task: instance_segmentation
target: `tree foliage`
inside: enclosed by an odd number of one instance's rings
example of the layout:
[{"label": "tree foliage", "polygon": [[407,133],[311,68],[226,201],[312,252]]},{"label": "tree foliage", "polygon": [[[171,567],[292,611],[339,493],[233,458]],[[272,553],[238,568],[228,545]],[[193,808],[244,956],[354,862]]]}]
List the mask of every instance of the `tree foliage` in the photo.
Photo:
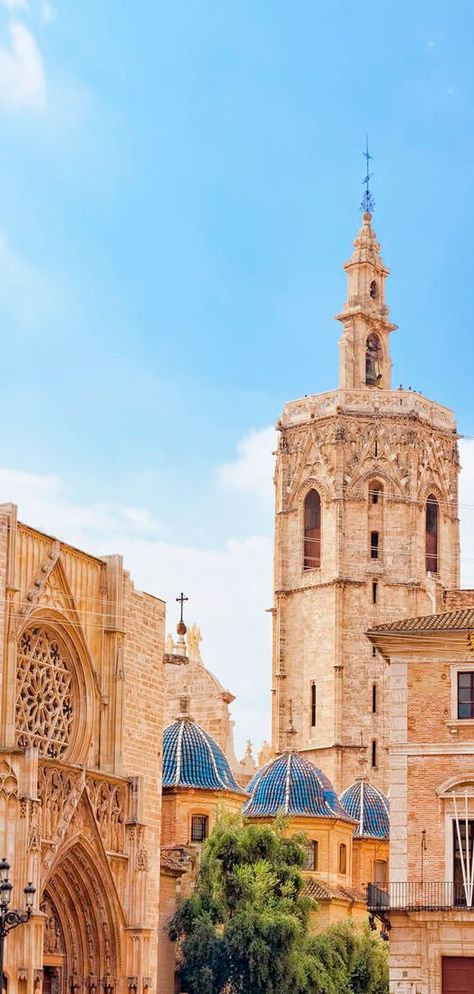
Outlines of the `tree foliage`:
[{"label": "tree foliage", "polygon": [[386,949],[368,930],[360,933],[345,923],[317,936],[308,935],[309,914],[316,904],[303,896],[303,878],[301,872],[306,853],[305,836],[285,836],[282,822],[277,821],[272,825],[254,825],[244,822],[236,815],[221,818],[203,848],[200,871],[193,894],[181,903],[169,926],[170,939],[179,943],[182,987],[191,994],[340,994],[387,994]]}]

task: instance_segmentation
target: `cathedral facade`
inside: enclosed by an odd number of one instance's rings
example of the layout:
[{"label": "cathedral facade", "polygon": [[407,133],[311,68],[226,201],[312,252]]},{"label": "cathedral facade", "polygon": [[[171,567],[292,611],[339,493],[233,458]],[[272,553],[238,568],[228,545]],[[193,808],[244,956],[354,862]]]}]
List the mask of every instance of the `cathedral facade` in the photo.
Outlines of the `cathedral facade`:
[{"label": "cathedral facade", "polygon": [[347,301],[336,319],[341,322],[339,388],[285,404],[278,424],[279,438],[275,477],[276,497],[275,526],[273,637],[272,740],[276,753],[283,747],[289,707],[293,716],[297,750],[321,767],[340,792],[356,778],[361,746],[366,751],[370,780],[383,790],[387,789],[389,724],[386,666],[364,633],[380,621],[435,611],[444,590],[459,587],[458,460],[456,425],[452,412],[415,392],[391,386],[390,336],[397,326],[391,324],[385,298],[385,282],[389,272],[382,260],[370,213],[366,212],[350,260],[346,263]]},{"label": "cathedral facade", "polygon": [[0,855],[7,858],[13,889],[12,908],[22,908],[24,884],[30,880],[37,889],[30,923],[9,933],[5,946],[4,981],[8,994],[86,994],[141,994],[157,990],[157,970],[163,692],[164,602],[136,591],[119,555],[98,559],[17,522],[14,505],[0,505],[0,700]]}]

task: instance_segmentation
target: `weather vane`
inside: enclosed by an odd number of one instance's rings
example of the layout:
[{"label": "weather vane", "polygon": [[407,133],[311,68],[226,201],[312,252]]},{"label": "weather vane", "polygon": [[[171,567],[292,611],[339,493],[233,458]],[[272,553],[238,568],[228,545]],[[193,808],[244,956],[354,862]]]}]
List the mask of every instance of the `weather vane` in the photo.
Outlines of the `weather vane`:
[{"label": "weather vane", "polygon": [[366,174],[362,182],[364,183],[365,188],[360,208],[363,213],[373,213],[375,206],[375,202],[370,191],[370,180],[373,174],[369,170],[369,164],[373,157],[369,154],[368,139],[368,135],[366,138],[366,150],[362,153],[366,161]]}]

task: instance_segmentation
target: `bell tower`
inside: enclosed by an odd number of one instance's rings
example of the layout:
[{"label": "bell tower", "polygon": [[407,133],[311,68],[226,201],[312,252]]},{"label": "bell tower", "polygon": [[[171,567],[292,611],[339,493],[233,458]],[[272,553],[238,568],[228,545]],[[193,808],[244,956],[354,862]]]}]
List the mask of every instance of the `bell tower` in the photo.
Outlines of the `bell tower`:
[{"label": "bell tower", "polygon": [[273,633],[272,745],[278,753],[285,747],[286,718],[291,700],[296,730],[295,747],[318,765],[341,792],[357,778],[361,747],[365,751],[370,780],[386,791],[389,724],[386,689],[386,667],[364,635],[369,628],[393,619],[433,613],[440,604],[443,590],[459,586],[458,461],[456,424],[451,411],[411,390],[391,389],[390,333],[397,327],[390,322],[385,297],[386,269],[372,224],[371,198],[367,188],[363,203],[363,224],[355,240],[353,254],[344,267],[347,274],[347,300],[337,318],[341,323],[339,388],[286,403],[277,426],[279,437],[275,476],[275,524]]},{"label": "bell tower", "polygon": [[347,300],[343,311],[336,316],[343,326],[340,348],[339,384],[343,389],[360,388],[364,386],[388,390],[391,385],[391,364],[388,335],[398,327],[390,322],[388,308],[385,302],[385,281],[389,273],[380,256],[380,247],[371,224],[371,212],[364,212],[362,228],[354,242],[354,250],[350,260],[343,265],[347,275]]}]

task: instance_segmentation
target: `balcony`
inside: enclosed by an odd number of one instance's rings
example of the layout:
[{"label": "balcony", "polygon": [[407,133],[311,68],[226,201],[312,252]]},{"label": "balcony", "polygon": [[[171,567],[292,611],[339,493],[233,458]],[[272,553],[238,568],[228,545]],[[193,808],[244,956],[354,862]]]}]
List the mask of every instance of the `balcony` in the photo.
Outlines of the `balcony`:
[{"label": "balcony", "polygon": [[474,895],[472,889],[461,884],[443,881],[439,882],[428,881],[424,882],[412,881],[408,882],[392,882],[385,884],[369,884],[367,890],[367,903],[369,914],[377,916],[384,915],[392,911],[439,911],[454,910],[474,912]]}]

